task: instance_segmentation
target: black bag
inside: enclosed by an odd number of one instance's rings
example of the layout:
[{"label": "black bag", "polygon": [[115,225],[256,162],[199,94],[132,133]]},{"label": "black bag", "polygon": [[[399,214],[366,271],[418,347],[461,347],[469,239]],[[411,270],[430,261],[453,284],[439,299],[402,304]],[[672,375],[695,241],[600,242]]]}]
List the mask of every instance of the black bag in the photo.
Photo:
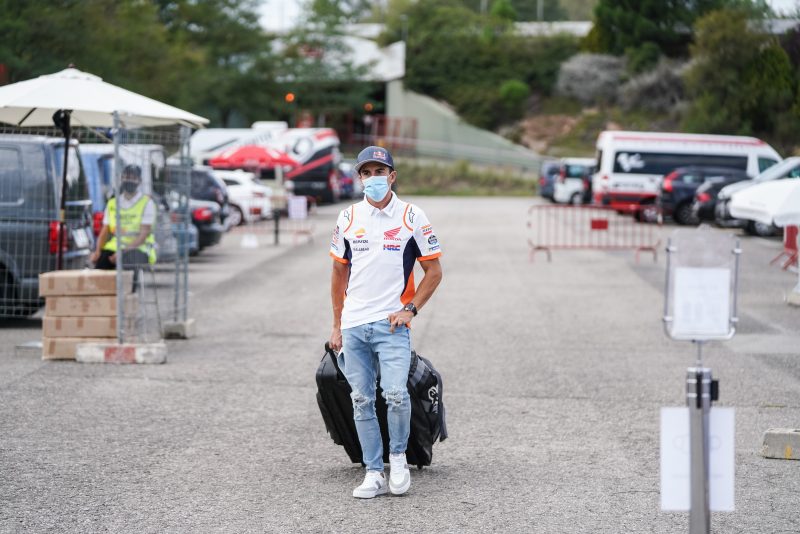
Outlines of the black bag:
[{"label": "black bag", "polygon": [[[408,387],[411,405],[411,418],[410,433],[406,454],[408,464],[420,468],[431,464],[433,443],[438,440],[443,442],[447,437],[444,406],[442,398],[442,378],[429,361],[412,351],[412,359],[409,372]],[[336,355],[326,342],[325,352],[316,373],[316,380],[318,388],[317,401],[327,430],[334,442],[343,446],[351,461],[363,465],[362,454],[354,422],[350,386],[339,368]],[[384,462],[389,463],[389,440],[387,422],[387,408],[379,384],[376,388],[375,408],[383,440]]]}]

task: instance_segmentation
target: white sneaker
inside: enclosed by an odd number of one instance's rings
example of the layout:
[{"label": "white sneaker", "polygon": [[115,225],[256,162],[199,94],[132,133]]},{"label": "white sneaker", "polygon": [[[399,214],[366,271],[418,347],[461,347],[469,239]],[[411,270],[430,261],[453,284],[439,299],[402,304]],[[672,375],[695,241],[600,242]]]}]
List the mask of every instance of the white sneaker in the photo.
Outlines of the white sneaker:
[{"label": "white sneaker", "polygon": [[383,495],[387,493],[387,484],[383,472],[373,471],[367,471],[366,475],[362,484],[353,490],[353,497],[367,499],[373,498],[379,495]]},{"label": "white sneaker", "polygon": [[392,494],[397,495],[401,495],[407,492],[411,485],[410,471],[406,462],[406,455],[403,453],[399,454],[390,454],[389,460],[390,462],[390,467],[389,488]]}]

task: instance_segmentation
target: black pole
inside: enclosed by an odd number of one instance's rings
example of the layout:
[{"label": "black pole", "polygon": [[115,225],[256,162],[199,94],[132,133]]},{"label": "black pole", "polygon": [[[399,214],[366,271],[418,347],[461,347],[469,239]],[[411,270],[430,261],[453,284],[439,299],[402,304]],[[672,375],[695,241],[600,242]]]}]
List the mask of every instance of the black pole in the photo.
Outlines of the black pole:
[{"label": "black pole", "polygon": [[273,213],[274,223],[274,245],[279,245],[279,228],[281,213],[281,209],[274,209]]},{"label": "black pole", "polygon": [[64,241],[66,237],[66,198],[67,184],[68,160],[71,132],[71,110],[57,110],[53,116],[53,121],[56,127],[60,129],[64,134],[65,139],[64,152],[64,157],[62,173],[62,182],[60,204],[60,213],[58,243],[56,270],[63,270],[63,255]]}]

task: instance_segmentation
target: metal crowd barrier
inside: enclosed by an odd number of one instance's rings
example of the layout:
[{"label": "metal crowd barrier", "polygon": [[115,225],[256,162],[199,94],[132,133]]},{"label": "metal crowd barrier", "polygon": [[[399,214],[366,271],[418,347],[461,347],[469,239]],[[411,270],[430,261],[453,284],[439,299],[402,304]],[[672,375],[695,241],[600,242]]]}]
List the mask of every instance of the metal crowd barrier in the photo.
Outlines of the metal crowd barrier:
[{"label": "metal crowd barrier", "polygon": [[770,265],[773,265],[781,260],[785,260],[782,264],[782,270],[788,270],[789,266],[797,263],[798,257],[798,226],[786,226],[784,229],[783,251],[770,261]]},{"label": "metal crowd barrier", "polygon": [[612,208],[597,206],[545,205],[534,205],[529,209],[527,226],[529,230],[528,242],[530,247],[529,260],[533,263],[536,252],[543,251],[547,254],[548,261],[551,261],[551,251],[555,249],[578,250],[635,250],[638,264],[640,251],[652,252],[655,262],[660,239],[658,232],[661,223],[638,222],[629,214],[621,214]]}]

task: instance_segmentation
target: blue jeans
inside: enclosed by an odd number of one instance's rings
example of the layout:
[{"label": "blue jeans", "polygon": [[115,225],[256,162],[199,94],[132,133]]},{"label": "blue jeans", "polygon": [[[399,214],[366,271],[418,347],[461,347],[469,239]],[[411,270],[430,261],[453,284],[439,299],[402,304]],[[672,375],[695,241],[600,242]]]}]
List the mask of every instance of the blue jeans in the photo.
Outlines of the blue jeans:
[{"label": "blue jeans", "polygon": [[342,330],[343,346],[339,360],[340,366],[352,390],[351,396],[353,403],[354,419],[363,455],[363,461],[368,470],[383,471],[383,444],[375,409],[376,380],[378,369],[380,370],[380,384],[388,408],[387,419],[390,442],[390,454],[405,453],[410,430],[411,409],[407,383],[411,359],[410,335],[407,326],[396,327],[394,333],[390,333],[390,323],[387,319]]}]

